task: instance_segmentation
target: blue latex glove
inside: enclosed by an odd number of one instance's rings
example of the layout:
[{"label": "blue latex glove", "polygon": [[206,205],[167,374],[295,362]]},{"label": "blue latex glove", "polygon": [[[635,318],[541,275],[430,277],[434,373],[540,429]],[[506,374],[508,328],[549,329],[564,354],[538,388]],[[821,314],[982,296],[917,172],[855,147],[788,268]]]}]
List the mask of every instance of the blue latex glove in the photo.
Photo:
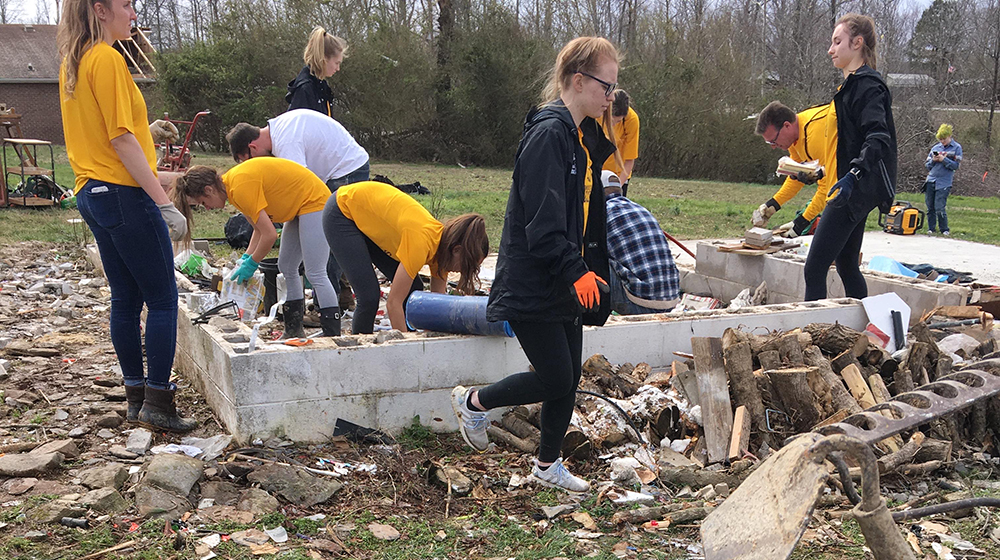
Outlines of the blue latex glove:
[{"label": "blue latex glove", "polygon": [[249,253],[245,253],[241,256],[240,260],[241,262],[249,258],[252,258],[250,254]]},{"label": "blue latex glove", "polygon": [[849,200],[854,187],[856,186],[857,178],[854,173],[847,173],[840,179],[835,184],[829,191],[827,197],[827,204],[832,207],[837,208],[846,206]]},{"label": "blue latex glove", "polygon": [[259,265],[252,257],[241,260],[241,261],[237,268],[230,277],[230,281],[235,281],[240,284],[245,283],[253,276]]}]

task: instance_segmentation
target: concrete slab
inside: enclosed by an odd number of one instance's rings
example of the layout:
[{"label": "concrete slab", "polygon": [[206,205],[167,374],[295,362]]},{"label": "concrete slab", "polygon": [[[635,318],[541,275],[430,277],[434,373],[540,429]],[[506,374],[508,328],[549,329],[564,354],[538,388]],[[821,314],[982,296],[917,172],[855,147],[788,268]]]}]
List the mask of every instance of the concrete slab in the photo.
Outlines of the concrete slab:
[{"label": "concrete slab", "polygon": [[[515,338],[454,336],[428,338],[409,333],[403,340],[373,345],[373,336],[362,336],[360,346],[341,348],[331,339],[318,339],[311,346],[295,348],[271,344],[247,354],[247,344],[227,342],[217,325],[192,325],[193,311],[183,304],[179,311],[178,343],[175,364],[196,386],[222,422],[239,443],[278,434],[303,443],[327,441],[338,418],[397,434],[419,414],[421,422],[437,432],[457,429],[448,398],[455,384],[483,385],[528,368],[528,362]],[[605,327],[587,327],[584,332],[584,357],[601,352],[613,363],[646,362],[655,367],[670,364],[676,351],[690,352],[691,336],[720,336],[727,327],[785,330],[815,322],[838,322],[861,330],[867,323],[867,316],[857,300],[842,299],[744,309],[700,311],[677,316],[667,314],[612,318]],[[239,330],[249,335],[249,328],[241,324]]]}]

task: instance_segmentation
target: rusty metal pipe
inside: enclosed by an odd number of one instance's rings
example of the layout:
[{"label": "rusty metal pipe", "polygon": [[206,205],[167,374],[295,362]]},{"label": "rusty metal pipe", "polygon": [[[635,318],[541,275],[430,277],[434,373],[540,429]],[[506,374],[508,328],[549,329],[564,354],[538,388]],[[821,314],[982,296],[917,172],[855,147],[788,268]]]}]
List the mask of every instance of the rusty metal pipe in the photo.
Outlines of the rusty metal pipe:
[{"label": "rusty metal pipe", "polygon": [[876,458],[870,447],[863,442],[852,437],[841,435],[830,435],[818,441],[809,448],[809,458],[817,463],[828,459],[831,454],[839,452],[844,453],[856,459],[860,463],[861,473],[862,493],[860,507],[865,511],[875,511],[879,506],[881,500],[880,496],[879,475]]}]

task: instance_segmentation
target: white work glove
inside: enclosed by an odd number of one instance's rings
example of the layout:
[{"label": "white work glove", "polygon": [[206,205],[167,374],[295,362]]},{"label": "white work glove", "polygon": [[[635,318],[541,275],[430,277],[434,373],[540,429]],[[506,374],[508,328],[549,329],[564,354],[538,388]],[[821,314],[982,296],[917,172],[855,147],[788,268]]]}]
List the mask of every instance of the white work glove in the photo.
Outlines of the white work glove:
[{"label": "white work glove", "polygon": [[777,234],[782,237],[791,239],[792,238],[798,237],[798,233],[795,232],[794,227],[794,222],[788,222],[788,223],[781,225],[776,231]]},{"label": "white work glove", "polygon": [[764,227],[772,216],[780,209],[780,206],[773,198],[765,203],[760,205],[758,209],[753,212],[752,221],[754,227]]},{"label": "white work glove", "polygon": [[168,227],[170,236],[173,241],[178,241],[182,239],[187,232],[187,221],[183,214],[178,210],[174,204],[171,202],[163,204],[157,204],[162,216]]},{"label": "white work glove", "polygon": [[168,143],[175,144],[180,142],[180,135],[176,126],[172,122],[160,119],[150,123],[149,128],[151,135],[155,143]]}]

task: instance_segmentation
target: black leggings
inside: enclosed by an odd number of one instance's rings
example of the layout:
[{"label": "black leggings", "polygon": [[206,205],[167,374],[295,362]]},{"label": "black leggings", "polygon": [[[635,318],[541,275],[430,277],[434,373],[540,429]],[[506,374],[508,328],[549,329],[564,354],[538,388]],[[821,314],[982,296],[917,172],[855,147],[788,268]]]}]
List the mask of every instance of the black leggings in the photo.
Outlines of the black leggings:
[{"label": "black leggings", "polygon": [[[356,307],[352,321],[352,334],[369,334],[373,332],[375,315],[377,314],[381,293],[378,280],[373,268],[373,264],[388,278],[392,280],[400,263],[389,256],[370,239],[362,233],[355,223],[344,215],[337,204],[335,192],[328,200],[324,210],[323,221],[324,232],[336,261],[343,270],[351,284],[356,296]],[[418,275],[409,289],[410,293],[423,289],[423,283]]]},{"label": "black leggings", "polygon": [[805,279],[806,283],[805,300],[812,301],[827,298],[827,278],[830,265],[835,262],[840,277],[844,286],[846,296],[859,299],[867,297],[868,293],[866,281],[860,270],[859,261],[867,214],[857,217],[852,220],[847,208],[834,208],[828,205],[823,213],[810,247],[805,266]]},{"label": "black leggings", "polygon": [[538,459],[542,462],[553,462],[559,458],[563,440],[571,420],[576,398],[576,390],[581,376],[582,342],[582,327],[579,317],[573,321],[561,323],[546,323],[510,322],[517,339],[535,371],[513,374],[496,383],[480,389],[478,394],[480,404],[488,409],[542,402],[540,421],[541,435]]}]

